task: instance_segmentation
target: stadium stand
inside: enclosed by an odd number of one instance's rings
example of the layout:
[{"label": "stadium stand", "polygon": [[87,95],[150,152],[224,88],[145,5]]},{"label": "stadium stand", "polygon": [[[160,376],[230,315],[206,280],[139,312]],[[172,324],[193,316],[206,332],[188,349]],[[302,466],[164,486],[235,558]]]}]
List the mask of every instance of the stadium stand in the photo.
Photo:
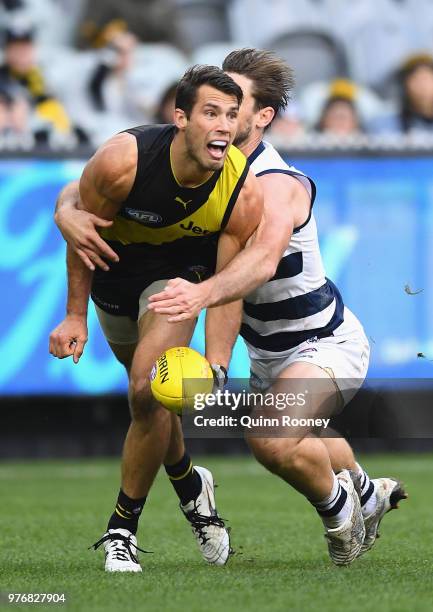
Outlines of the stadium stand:
[{"label": "stadium stand", "polygon": [[245,45],[239,41],[228,41],[226,42],[217,42],[205,44],[200,46],[193,51],[191,55],[191,60],[192,64],[208,64],[221,66],[224,59],[233,49],[241,48]]},{"label": "stadium stand", "polygon": [[273,49],[279,55],[285,59],[293,69],[295,73],[296,89],[300,89],[308,84],[321,79],[329,80],[334,78],[349,76],[349,70],[344,49],[337,40],[326,32],[321,30],[298,30],[291,32],[287,32],[267,42],[267,47]]},{"label": "stadium stand", "polygon": [[[375,88],[381,93],[388,78],[401,63],[406,56],[418,50],[432,46],[433,40],[424,28],[416,27],[419,22],[419,10],[404,0],[368,0],[356,3],[348,3],[341,0],[334,0],[333,5],[334,15],[338,15],[338,19],[334,19],[333,32],[341,40],[345,47],[353,77],[356,81]],[[423,11],[426,15],[431,13],[431,2],[429,10]]]},{"label": "stadium stand", "polygon": [[176,80],[167,87],[163,92],[157,104],[153,118],[154,123],[161,124],[165,124],[173,122],[173,117],[175,106],[175,100],[178,81]]},{"label": "stadium stand", "polygon": [[85,1],[80,24],[76,32],[76,43],[81,48],[102,46],[106,41],[105,34],[113,28],[123,27],[128,29],[144,42],[170,42],[179,46],[182,44],[182,40],[178,38],[174,16],[172,0],[124,0],[120,3],[116,0],[92,0]]},{"label": "stadium stand", "polygon": [[78,138],[78,142],[86,142],[87,138],[78,121],[74,121],[63,104],[60,96],[56,94],[56,88],[52,89],[46,79],[44,68],[39,62],[33,26],[29,25],[23,21],[9,26],[5,31],[5,37],[3,63],[0,67],[0,88],[4,91],[9,92],[14,91],[14,96],[19,95],[26,100],[32,115],[33,130],[37,143],[44,144],[48,143],[53,139],[57,142],[74,142],[74,138]]},{"label": "stadium stand", "polygon": [[174,0],[174,11],[177,33],[182,43],[182,48],[188,52],[194,51],[198,47],[206,43],[226,41],[230,41],[230,30],[226,10],[227,0]]},{"label": "stadium stand", "polygon": [[16,20],[25,20],[33,25],[35,32],[35,37],[37,41],[47,45],[72,45],[74,38],[74,33],[85,6],[87,0],[63,0],[59,2],[55,0],[4,0],[3,12],[0,6],[0,23],[10,26]]},{"label": "stadium stand", "polygon": [[[150,122],[162,92],[166,87],[181,76],[188,65],[188,59],[173,46],[162,43],[137,44],[134,50],[132,63],[125,72],[123,82],[116,85],[114,78],[103,84],[107,106],[102,109],[93,104],[90,89],[91,82],[100,67],[108,59],[105,50],[76,51],[70,48],[54,48],[44,47],[40,49],[41,62],[46,72],[47,81],[53,90],[62,92],[62,100],[73,118],[80,118],[85,129],[90,133],[95,144],[99,144],[115,132],[125,129],[132,124]],[[121,86],[126,89],[128,95],[121,95]]]},{"label": "stadium stand", "polygon": [[[317,81],[307,86],[299,92],[298,98],[299,104],[303,111],[303,116],[305,121],[310,128],[313,128],[319,120],[321,110],[328,99],[332,96],[337,94],[341,97],[348,97],[353,100],[360,117],[362,124],[367,127],[373,119],[386,116],[388,114],[395,111],[395,107],[390,102],[386,102],[373,90],[365,86],[341,80],[340,82]],[[341,85],[346,90],[343,94]],[[345,82],[347,85],[346,89],[344,86]]]},{"label": "stadium stand", "polygon": [[433,55],[424,53],[409,56],[402,65],[395,75],[394,79],[395,95],[395,102],[394,109],[384,116],[376,116],[372,118],[371,131],[377,133],[393,133],[422,134],[433,133]]},{"label": "stadium stand", "polygon": [[300,29],[320,29],[329,30],[326,6],[321,0],[296,0],[296,11],[292,9],[285,0],[269,0],[265,3],[260,0],[233,0],[228,7],[228,13],[232,39],[242,41],[243,46],[267,46],[269,41],[278,37],[285,33],[296,31]]},{"label": "stadium stand", "polygon": [[140,44],[137,48],[135,61],[132,71],[132,78],[135,86],[140,93],[143,103],[143,108],[148,109],[153,113],[163,92],[172,82],[179,79],[190,64],[189,59],[180,51],[170,44],[158,43],[152,44]]},{"label": "stadium stand", "polygon": [[[220,64],[230,50],[250,45],[273,49],[287,60],[295,70],[296,80],[295,100],[290,110],[276,120],[270,133],[300,137],[317,122],[320,107],[327,94],[328,84],[337,78],[348,77],[358,84],[356,104],[367,133],[402,132],[397,116],[400,97],[399,68],[409,53],[433,52],[433,14],[430,0],[367,0],[350,4],[343,0],[299,0],[294,11],[282,0],[270,0],[265,4],[257,0],[166,0],[162,2],[127,0],[120,6],[113,0],[61,0],[1,0],[0,19],[3,26],[0,38],[5,42],[5,29],[24,19],[31,24],[39,65],[51,94],[63,105],[72,122],[78,122],[89,133],[94,144],[98,144],[113,132],[134,123],[153,121],[164,93],[192,63]],[[115,36],[136,35],[137,45],[124,53],[116,47]],[[37,130],[41,127],[30,112],[26,130]],[[3,109],[10,104],[10,90],[2,99]],[[27,123],[22,105],[21,122]],[[74,49],[74,42],[86,51]]]}]

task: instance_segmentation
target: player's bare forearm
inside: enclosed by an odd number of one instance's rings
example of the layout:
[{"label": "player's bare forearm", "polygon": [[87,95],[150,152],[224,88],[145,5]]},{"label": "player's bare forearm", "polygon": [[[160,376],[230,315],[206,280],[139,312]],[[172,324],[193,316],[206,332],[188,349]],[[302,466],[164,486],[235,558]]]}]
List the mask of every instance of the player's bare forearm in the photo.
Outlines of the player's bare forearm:
[{"label": "player's bare forearm", "polygon": [[85,345],[87,341],[87,312],[92,276],[92,274],[81,261],[78,255],[68,246],[67,251],[68,293],[66,315],[63,321],[51,332],[49,340],[49,350],[52,355],[60,359],[66,358],[72,356],[74,363],[78,363],[83,353]]},{"label": "player's bare forearm", "polygon": [[232,350],[240,329],[242,310],[242,301],[240,300],[225,305],[209,308],[206,313],[206,356],[210,363],[223,365],[227,370],[231,359]]},{"label": "player's bare forearm", "polygon": [[93,274],[83,263],[78,255],[74,251],[68,244],[67,249],[67,265],[68,287],[67,305],[66,310],[68,316],[87,318],[88,302],[90,293]]},{"label": "player's bare forearm", "polygon": [[274,275],[276,265],[275,258],[270,258],[269,253],[270,249],[268,245],[260,242],[247,247],[242,251],[221,271],[206,281],[207,307],[225,304],[234,300],[239,300],[247,295],[270,279]]}]

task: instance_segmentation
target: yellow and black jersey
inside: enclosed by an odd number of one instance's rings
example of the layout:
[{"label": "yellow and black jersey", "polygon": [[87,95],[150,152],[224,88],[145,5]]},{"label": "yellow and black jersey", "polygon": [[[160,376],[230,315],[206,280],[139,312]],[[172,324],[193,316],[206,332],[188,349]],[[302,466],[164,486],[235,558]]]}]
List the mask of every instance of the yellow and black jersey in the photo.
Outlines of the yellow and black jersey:
[{"label": "yellow and black jersey", "polygon": [[244,155],[236,147],[230,146],[224,165],[202,184],[193,188],[184,187],[177,182],[172,170],[170,156],[170,146],[175,134],[175,127],[171,125],[156,125],[133,128],[126,131],[136,137],[138,153],[136,177],[130,193],[115,218],[112,226],[103,230],[101,235],[119,255],[120,260],[118,264],[111,265],[108,273],[99,270],[95,272],[91,296],[99,306],[110,312],[121,314],[115,294],[126,291],[138,296],[145,287],[156,280],[179,276],[193,280],[203,279],[214,271],[218,236],[228,221],[248,171],[248,164]]}]

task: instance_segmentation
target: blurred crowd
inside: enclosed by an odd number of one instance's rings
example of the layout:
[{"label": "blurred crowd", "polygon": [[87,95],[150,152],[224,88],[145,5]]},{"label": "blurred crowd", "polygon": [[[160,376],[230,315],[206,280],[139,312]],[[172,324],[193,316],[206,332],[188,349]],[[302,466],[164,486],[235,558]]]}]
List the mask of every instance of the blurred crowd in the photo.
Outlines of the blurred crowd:
[{"label": "blurred crowd", "polygon": [[428,140],[433,131],[433,0],[274,0],[164,0],[0,0],[0,149],[22,147],[74,148],[81,145],[95,147],[118,130],[144,123],[166,123],[172,120],[176,83],[187,67],[194,63],[220,64],[232,48],[251,46],[273,49],[294,68],[296,85],[292,100],[284,112],[274,120],[269,138],[287,143],[326,138],[332,143],[347,143],[360,139],[406,135]]}]

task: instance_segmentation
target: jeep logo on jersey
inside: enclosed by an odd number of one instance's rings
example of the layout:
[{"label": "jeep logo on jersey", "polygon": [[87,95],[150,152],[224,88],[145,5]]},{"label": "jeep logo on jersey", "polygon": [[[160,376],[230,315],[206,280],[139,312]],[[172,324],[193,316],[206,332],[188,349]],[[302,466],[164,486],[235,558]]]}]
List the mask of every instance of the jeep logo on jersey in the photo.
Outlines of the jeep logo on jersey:
[{"label": "jeep logo on jersey", "polygon": [[162,222],[162,217],[158,214],[150,211],[146,211],[138,210],[130,208],[124,208],[127,215],[136,221],[140,223],[147,224],[156,224]]},{"label": "jeep logo on jersey", "polygon": [[190,231],[196,234],[201,234],[201,235],[210,233],[209,232],[209,230],[203,229],[200,227],[195,225],[193,220],[189,221],[188,225],[183,224],[179,224],[181,228],[187,231]]}]

